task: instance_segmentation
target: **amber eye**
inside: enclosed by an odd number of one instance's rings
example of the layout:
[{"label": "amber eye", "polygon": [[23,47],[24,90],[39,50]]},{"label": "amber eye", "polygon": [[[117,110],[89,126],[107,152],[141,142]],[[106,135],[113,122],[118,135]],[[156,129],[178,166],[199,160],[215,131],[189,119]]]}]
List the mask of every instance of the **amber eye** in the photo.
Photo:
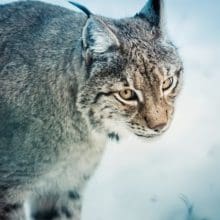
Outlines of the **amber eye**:
[{"label": "amber eye", "polygon": [[129,89],[123,89],[125,90],[121,90],[119,93],[120,97],[124,99],[125,100],[136,100],[137,98],[136,94],[133,90]]},{"label": "amber eye", "polygon": [[170,77],[164,81],[162,87],[162,88],[164,91],[167,90],[172,86],[173,82],[173,77]]}]

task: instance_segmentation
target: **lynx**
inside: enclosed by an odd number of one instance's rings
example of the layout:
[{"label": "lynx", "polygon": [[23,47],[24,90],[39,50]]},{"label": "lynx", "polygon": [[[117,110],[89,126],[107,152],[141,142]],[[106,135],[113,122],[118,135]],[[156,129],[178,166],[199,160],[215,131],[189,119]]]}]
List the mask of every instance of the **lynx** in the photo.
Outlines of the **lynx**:
[{"label": "lynx", "polygon": [[118,139],[132,133],[146,140],[159,135],[166,131],[169,126],[173,116],[175,99],[180,90],[183,67],[177,49],[169,39],[164,26],[163,7],[163,0],[149,0],[143,8],[134,16],[121,19],[113,19],[93,14],[85,7],[76,3],[71,3],[83,11],[80,13],[57,6],[35,1],[29,1],[17,2],[0,6],[0,130],[0,220],[30,219],[34,220],[55,219],[69,219],[80,220],[82,195],[86,184],[97,166],[103,153],[107,139],[112,136]]}]

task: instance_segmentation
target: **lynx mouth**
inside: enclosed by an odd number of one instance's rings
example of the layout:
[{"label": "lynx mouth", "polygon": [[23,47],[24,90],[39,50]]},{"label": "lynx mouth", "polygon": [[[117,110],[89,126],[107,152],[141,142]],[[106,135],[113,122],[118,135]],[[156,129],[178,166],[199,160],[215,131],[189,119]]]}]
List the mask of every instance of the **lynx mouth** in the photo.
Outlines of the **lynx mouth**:
[{"label": "lynx mouth", "polygon": [[150,134],[146,135],[135,133],[136,136],[144,138],[153,138],[158,136],[161,134]]}]

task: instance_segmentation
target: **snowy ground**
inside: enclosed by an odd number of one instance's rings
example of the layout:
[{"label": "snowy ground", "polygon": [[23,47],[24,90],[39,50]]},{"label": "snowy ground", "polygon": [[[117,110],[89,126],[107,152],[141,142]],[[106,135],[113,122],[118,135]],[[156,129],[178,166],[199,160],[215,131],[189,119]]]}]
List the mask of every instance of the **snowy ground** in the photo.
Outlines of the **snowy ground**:
[{"label": "snowy ground", "polygon": [[[110,143],[102,162],[94,177],[89,184],[86,192],[83,213],[83,220],[205,220],[220,220],[220,137],[219,133],[220,117],[220,32],[219,24],[220,20],[220,1],[216,0],[209,1],[205,0],[196,1],[186,0],[165,0],[166,6],[167,24],[171,38],[176,42],[184,61],[185,71],[184,88],[178,100],[175,119],[169,132],[158,140],[151,142],[143,142],[134,137],[124,140],[120,144]],[[113,17],[121,17],[133,15],[144,5],[145,0],[113,0],[109,1],[93,0],[80,0],[95,13]],[[64,1],[54,1],[49,2],[57,3],[69,7]],[[0,0],[1,3],[10,1]]]}]

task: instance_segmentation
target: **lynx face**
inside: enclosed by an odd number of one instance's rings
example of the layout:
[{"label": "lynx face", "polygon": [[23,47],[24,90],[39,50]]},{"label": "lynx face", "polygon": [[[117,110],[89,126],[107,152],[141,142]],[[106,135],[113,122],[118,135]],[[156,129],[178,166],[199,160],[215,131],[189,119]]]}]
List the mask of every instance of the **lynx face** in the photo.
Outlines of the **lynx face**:
[{"label": "lynx face", "polygon": [[93,128],[109,133],[113,132],[120,135],[128,129],[138,136],[151,137],[160,134],[168,128],[172,118],[174,110],[174,101],[180,89],[183,67],[176,48],[166,37],[162,25],[161,10],[161,5],[153,5],[154,1],[151,1],[133,18],[122,19],[117,21],[95,16],[88,19],[82,38],[83,51],[83,55],[88,78],[85,84],[81,89],[80,96],[78,100],[78,106],[85,114],[89,122]]}]

